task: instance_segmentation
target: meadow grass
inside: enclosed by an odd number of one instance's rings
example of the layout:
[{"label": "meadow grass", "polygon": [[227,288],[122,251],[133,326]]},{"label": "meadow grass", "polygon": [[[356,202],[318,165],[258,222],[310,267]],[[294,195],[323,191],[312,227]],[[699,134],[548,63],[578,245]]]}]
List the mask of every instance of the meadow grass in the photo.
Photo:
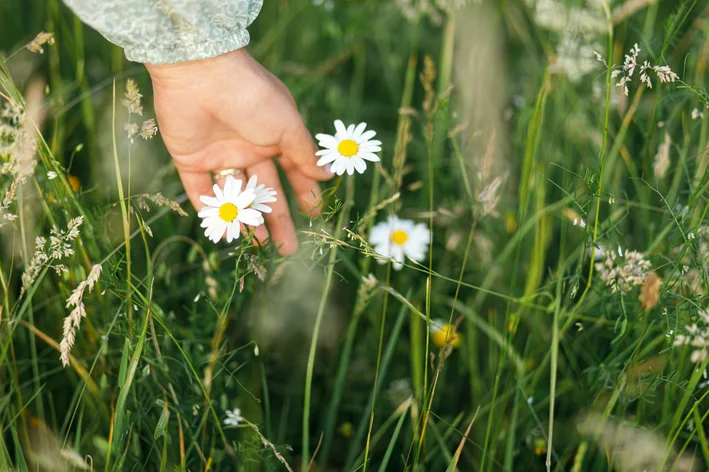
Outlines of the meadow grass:
[{"label": "meadow grass", "polygon": [[[472,1],[460,10],[453,2],[268,0],[251,31],[251,53],[289,86],[310,131],[331,133],[333,120],[367,124],[383,143],[380,166],[324,184],[322,216],[296,216],[302,249],[286,259],[271,246],[257,248],[246,238],[215,245],[204,236],[159,136],[149,140],[125,131],[152,118],[150,81],[143,67],[123,60],[122,52],[80,22],[57,0],[5,0],[0,5],[0,350],[0,471],[128,470],[513,471],[700,471],[709,469],[708,417],[709,292],[709,200],[709,95],[704,87],[709,47],[707,0]],[[425,224],[432,234],[425,259],[396,270],[368,243],[373,227],[393,214]]]}]

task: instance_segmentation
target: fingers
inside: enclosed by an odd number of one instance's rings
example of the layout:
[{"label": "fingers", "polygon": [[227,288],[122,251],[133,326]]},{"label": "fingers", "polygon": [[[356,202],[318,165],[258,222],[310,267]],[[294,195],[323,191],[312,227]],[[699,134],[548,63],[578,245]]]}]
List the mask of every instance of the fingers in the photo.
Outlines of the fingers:
[{"label": "fingers", "polygon": [[322,167],[317,166],[316,147],[309,132],[296,111],[296,115],[289,124],[291,126],[285,131],[280,144],[281,150],[281,155],[295,164],[302,175],[316,181],[324,181],[332,178],[333,174],[327,171]]},{"label": "fingers", "polygon": [[321,210],[321,192],[318,182],[308,177],[301,172],[289,159],[281,158],[280,163],[296,195],[301,210],[310,216],[317,216]]},{"label": "fingers", "polygon": [[198,211],[202,209],[205,205],[199,200],[200,195],[205,195],[209,196],[213,195],[212,185],[213,185],[211,175],[207,172],[193,172],[177,169],[187,195],[194,208]]},{"label": "fingers", "polygon": [[269,160],[250,167],[247,172],[251,175],[257,175],[259,184],[263,183],[268,187],[273,188],[277,193],[276,195],[277,201],[267,204],[272,208],[272,213],[264,213],[265,218],[271,238],[279,249],[279,253],[283,255],[290,255],[296,252],[298,245],[296,233],[294,225],[283,189],[273,160]]}]

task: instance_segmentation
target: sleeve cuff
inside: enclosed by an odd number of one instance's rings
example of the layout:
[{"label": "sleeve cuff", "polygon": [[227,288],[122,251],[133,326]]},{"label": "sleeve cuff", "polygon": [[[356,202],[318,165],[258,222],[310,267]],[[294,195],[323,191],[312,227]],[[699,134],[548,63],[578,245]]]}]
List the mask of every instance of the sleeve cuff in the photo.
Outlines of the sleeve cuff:
[{"label": "sleeve cuff", "polygon": [[176,44],[172,47],[164,48],[157,48],[144,45],[129,46],[125,48],[125,54],[128,60],[135,62],[154,64],[169,64],[211,58],[242,48],[248,45],[250,38],[248,31],[244,29],[228,38],[216,41],[209,41],[197,44],[192,44],[186,45],[180,44]]}]

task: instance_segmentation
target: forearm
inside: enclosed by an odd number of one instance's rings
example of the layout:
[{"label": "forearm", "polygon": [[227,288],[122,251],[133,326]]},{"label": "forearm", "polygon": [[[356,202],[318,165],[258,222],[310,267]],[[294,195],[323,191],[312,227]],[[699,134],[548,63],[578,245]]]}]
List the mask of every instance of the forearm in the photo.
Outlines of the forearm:
[{"label": "forearm", "polygon": [[97,30],[110,41],[124,49],[128,60],[154,64],[165,64],[211,58],[246,46],[249,41],[248,27],[259,13],[263,0],[65,0],[66,4],[85,22]]}]

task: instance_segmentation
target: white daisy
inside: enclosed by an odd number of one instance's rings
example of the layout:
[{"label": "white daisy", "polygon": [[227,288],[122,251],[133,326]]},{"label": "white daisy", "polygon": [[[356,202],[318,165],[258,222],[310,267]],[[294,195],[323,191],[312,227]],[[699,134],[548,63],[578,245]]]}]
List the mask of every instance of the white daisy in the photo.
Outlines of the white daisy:
[{"label": "white daisy", "polygon": [[380,158],[375,153],[381,151],[381,141],[372,139],[376,134],[374,130],[365,131],[366,123],[353,124],[346,128],[342,121],[336,119],[334,123],[336,130],[335,136],[324,134],[317,134],[316,137],[322,150],[317,151],[315,155],[320,156],[317,166],[324,166],[331,163],[331,171],[339,176],[346,172],[352,176],[355,170],[361,174],[367,169],[366,161],[379,162]]},{"label": "white daisy", "polygon": [[247,208],[252,208],[263,213],[271,213],[272,209],[265,203],[271,203],[278,200],[274,196],[278,193],[272,188],[268,188],[263,184],[258,185],[258,179],[256,175],[253,175],[249,180],[244,190],[253,190],[255,197],[253,201]]},{"label": "white daisy", "polygon": [[226,413],[226,417],[223,421],[225,426],[229,426],[236,427],[245,419],[241,416],[241,412],[239,408],[235,408],[235,409],[231,411],[227,410]]},{"label": "white daisy", "polygon": [[[400,219],[396,216],[390,216],[386,222],[380,222],[372,228],[370,242],[377,253],[395,261],[393,265],[396,270],[400,270],[403,266],[403,260],[407,257],[417,262],[423,261],[430,241],[430,230],[423,224],[417,224],[411,220]],[[387,261],[379,261],[383,263]]]},{"label": "white daisy", "polygon": [[201,227],[206,228],[205,235],[216,244],[226,234],[226,238],[229,243],[240,237],[240,223],[251,226],[260,226],[264,221],[261,212],[249,207],[255,200],[255,194],[253,189],[242,189],[243,181],[235,180],[232,176],[228,176],[225,182],[223,192],[217,184],[213,186],[215,197],[205,196],[200,196],[200,201],[206,205],[197,215],[203,219]]}]

